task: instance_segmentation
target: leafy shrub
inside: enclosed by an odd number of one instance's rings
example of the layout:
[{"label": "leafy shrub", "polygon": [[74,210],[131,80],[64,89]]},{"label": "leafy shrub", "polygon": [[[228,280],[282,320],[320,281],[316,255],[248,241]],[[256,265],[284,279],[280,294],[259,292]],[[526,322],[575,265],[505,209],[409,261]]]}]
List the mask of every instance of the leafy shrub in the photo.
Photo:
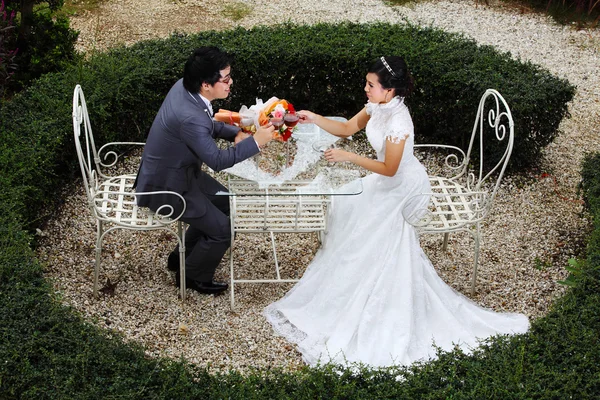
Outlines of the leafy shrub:
[{"label": "leafy shrub", "polygon": [[75,50],[74,46],[78,33],[70,28],[68,18],[62,16],[54,18],[48,13],[36,13],[33,18],[33,23],[32,30],[26,51],[19,52],[15,60],[19,67],[17,72],[14,77],[20,88],[29,84],[33,79],[37,78],[46,73],[55,72],[59,71],[71,64],[78,56]]},{"label": "leafy shrub", "polygon": [[[307,108],[324,114],[351,116],[365,104],[363,86],[365,71],[375,58],[383,54],[399,54],[405,57],[416,81],[417,89],[408,102],[415,124],[418,141],[452,144],[465,148],[468,143],[480,97],[488,88],[495,88],[505,97],[513,112],[516,142],[511,167],[518,169],[535,164],[540,157],[542,149],[555,138],[560,121],[568,115],[567,104],[573,97],[574,86],[551,75],[547,70],[512,59],[508,53],[501,54],[489,46],[478,46],[474,41],[438,30],[385,24],[362,25],[348,23],[339,25],[320,25],[309,27],[285,25],[275,29],[264,27],[249,30],[239,29],[227,32],[207,32],[194,37],[173,37],[166,41],[144,42],[131,50],[156,54],[179,72],[185,56],[194,47],[204,43],[215,44],[234,53],[239,67],[234,67],[235,80],[233,93],[222,106],[235,109],[242,104],[253,104],[256,97],[266,99],[272,95],[289,99],[299,108]],[[129,50],[114,52],[121,57],[131,57]],[[267,54],[264,49],[267,42],[269,50]],[[165,92],[173,81],[168,81]]]},{"label": "leafy shrub", "polygon": [[585,159],[583,165],[581,186],[580,187],[584,195],[586,206],[593,216],[594,230],[588,242],[588,252],[594,254],[598,259],[598,264],[600,264],[600,174],[597,172],[600,171],[600,154],[590,154]]}]

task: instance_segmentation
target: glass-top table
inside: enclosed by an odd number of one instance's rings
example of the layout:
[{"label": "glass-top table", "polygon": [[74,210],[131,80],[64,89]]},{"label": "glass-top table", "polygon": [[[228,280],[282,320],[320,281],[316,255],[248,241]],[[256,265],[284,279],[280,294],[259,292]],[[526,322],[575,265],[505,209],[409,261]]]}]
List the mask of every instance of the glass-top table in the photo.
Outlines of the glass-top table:
[{"label": "glass-top table", "polygon": [[[230,198],[230,219],[232,236],[230,254],[230,280],[231,307],[234,307],[236,283],[294,282],[298,279],[281,279],[274,235],[276,233],[296,233],[317,232],[322,243],[324,233],[327,229],[328,213],[335,198],[362,194],[362,183],[359,170],[347,168],[349,164],[341,163],[327,163],[323,158],[323,150],[335,144],[338,138],[311,124],[299,124],[293,136],[297,150],[292,163],[280,171],[278,175],[273,175],[259,169],[256,160],[250,159],[227,170],[229,174],[226,185],[228,191],[216,193]],[[275,265],[275,279],[243,279],[236,277],[234,267],[235,236],[244,233],[270,233]]]},{"label": "glass-top table", "polygon": [[217,195],[234,196],[264,197],[271,196],[290,197],[305,196],[323,196],[354,195],[362,193],[362,184],[359,171],[339,168],[321,168],[313,179],[307,178],[302,179],[257,181],[235,177],[230,175],[227,182],[228,192],[218,192]]}]

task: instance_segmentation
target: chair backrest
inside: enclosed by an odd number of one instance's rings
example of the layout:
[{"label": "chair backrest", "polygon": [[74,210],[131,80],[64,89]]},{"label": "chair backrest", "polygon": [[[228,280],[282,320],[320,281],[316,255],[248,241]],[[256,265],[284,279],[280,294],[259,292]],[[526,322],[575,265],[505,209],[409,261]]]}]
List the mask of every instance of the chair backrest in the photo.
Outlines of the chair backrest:
[{"label": "chair backrest", "polygon": [[[510,109],[504,98],[495,89],[488,89],[481,97],[465,161],[461,172],[458,176],[465,175],[467,188],[472,191],[488,191],[487,202],[491,205],[499,187],[511,155],[514,143],[514,123]],[[476,151],[478,155],[478,168],[469,171],[470,159]],[[483,156],[491,152],[495,154],[491,162]],[[493,140],[497,142],[494,146],[486,145],[484,140]]]},{"label": "chair backrest", "polygon": [[95,145],[84,95],[80,85],[76,85],[73,97],[73,115],[74,141],[79,163],[88,200],[88,204],[92,206],[94,196],[99,184],[99,178],[96,166],[98,155]]}]

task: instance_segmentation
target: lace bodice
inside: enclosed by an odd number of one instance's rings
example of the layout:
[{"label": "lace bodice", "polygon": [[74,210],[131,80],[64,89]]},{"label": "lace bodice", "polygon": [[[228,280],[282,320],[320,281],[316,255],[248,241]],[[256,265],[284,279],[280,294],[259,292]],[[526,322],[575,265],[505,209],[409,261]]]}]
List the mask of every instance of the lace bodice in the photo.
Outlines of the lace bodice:
[{"label": "lace bodice", "polygon": [[367,137],[371,145],[377,151],[377,158],[380,162],[384,160],[386,144],[388,140],[396,143],[402,140],[406,140],[401,165],[408,163],[413,158],[414,134],[414,126],[408,109],[404,103],[404,99],[396,95],[390,102],[382,104],[370,103],[366,103],[366,111],[371,117],[366,126],[366,131]]}]

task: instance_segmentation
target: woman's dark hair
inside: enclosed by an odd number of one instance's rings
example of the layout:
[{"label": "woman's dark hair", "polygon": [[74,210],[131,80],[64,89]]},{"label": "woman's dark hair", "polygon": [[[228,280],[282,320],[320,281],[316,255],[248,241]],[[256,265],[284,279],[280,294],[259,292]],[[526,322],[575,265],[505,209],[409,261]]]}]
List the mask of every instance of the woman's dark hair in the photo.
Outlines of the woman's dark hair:
[{"label": "woman's dark hair", "polygon": [[386,57],[381,57],[369,68],[368,73],[374,73],[378,76],[379,82],[384,89],[394,89],[396,95],[402,97],[408,97],[412,91],[414,86],[413,79],[403,58],[398,56],[384,56]]},{"label": "woman's dark hair", "polygon": [[220,71],[231,65],[232,59],[231,55],[225,52],[220,51],[216,46],[205,46],[195,50],[185,63],[184,70],[183,85],[190,93],[198,93],[203,82],[213,85],[221,78]]}]

